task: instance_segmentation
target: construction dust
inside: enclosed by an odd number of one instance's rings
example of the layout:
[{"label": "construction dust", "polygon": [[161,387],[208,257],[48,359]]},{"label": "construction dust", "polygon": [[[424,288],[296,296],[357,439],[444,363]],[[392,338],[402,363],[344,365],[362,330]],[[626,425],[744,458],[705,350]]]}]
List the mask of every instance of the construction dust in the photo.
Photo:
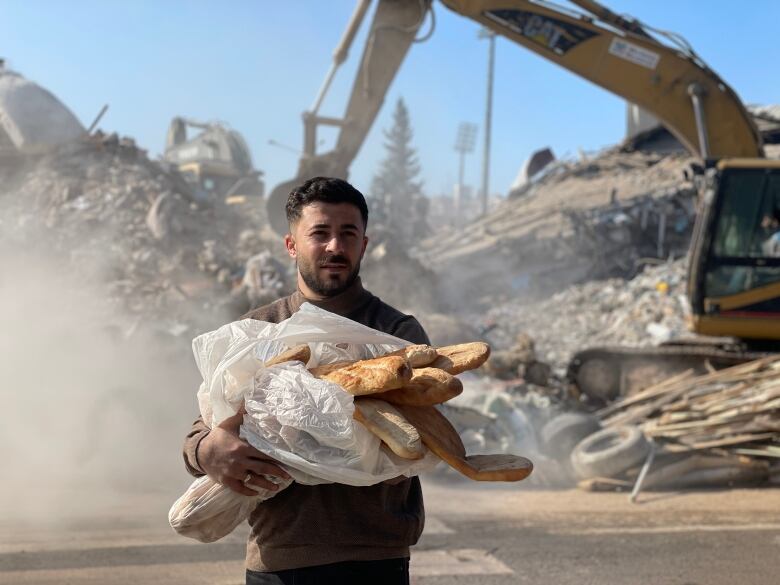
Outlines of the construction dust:
[{"label": "construction dust", "polygon": [[5,417],[1,427],[0,455],[4,462],[4,477],[0,490],[0,513],[3,517],[52,522],[75,515],[93,516],[121,506],[123,494],[165,493],[186,483],[177,446],[197,412],[193,397],[199,380],[186,345],[176,347],[146,332],[125,340],[117,324],[127,319],[112,317],[113,308],[101,287],[87,284],[52,254],[45,256],[5,248],[0,259],[10,278],[0,280],[0,319],[4,328],[2,343]]}]

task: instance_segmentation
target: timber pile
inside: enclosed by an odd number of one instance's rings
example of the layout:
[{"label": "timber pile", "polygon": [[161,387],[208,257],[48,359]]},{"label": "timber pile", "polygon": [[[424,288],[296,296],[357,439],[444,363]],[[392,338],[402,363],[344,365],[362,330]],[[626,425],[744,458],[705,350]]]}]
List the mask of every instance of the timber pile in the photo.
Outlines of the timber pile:
[{"label": "timber pile", "polygon": [[696,377],[690,370],[624,399],[598,412],[604,426],[639,425],[646,437],[654,439],[662,446],[665,452],[697,454],[707,451],[717,455],[739,455],[754,458],[761,457],[780,458],[780,356],[772,356]]}]

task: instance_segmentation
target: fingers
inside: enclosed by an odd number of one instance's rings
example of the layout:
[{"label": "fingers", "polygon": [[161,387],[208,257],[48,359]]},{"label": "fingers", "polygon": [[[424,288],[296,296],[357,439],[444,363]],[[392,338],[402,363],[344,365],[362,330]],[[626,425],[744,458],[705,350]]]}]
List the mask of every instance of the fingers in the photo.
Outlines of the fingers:
[{"label": "fingers", "polygon": [[280,489],[278,485],[267,479],[258,475],[252,474],[251,478],[243,485],[251,485],[256,486],[260,488],[275,492]]},{"label": "fingers", "polygon": [[279,466],[272,462],[254,459],[249,459],[246,463],[246,469],[251,472],[255,477],[259,475],[267,475],[277,477],[284,479],[290,479],[290,475],[283,469]]},{"label": "fingers", "polygon": [[238,445],[235,447],[234,456],[236,460],[236,465],[243,466],[242,469],[252,469],[250,466],[252,460],[263,462],[279,463],[278,461],[266,454],[256,449],[245,440],[241,439],[242,445]]},{"label": "fingers", "polygon": [[221,483],[233,491],[246,496],[258,496],[257,491],[252,489],[248,487],[240,480],[233,478],[225,477]]}]

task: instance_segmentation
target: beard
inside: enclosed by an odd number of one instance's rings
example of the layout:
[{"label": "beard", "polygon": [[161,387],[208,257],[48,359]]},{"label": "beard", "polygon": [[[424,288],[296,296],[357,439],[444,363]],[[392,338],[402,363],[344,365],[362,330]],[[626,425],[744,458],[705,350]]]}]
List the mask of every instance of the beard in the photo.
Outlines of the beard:
[{"label": "beard", "polygon": [[345,291],[354,283],[358,276],[360,268],[360,258],[351,271],[347,272],[345,276],[338,275],[326,276],[322,276],[319,271],[320,267],[325,264],[336,263],[342,263],[348,266],[351,264],[346,257],[339,255],[330,255],[316,262],[311,262],[306,259],[299,257],[297,262],[298,266],[298,270],[305,284],[315,293],[324,297],[333,297]]}]

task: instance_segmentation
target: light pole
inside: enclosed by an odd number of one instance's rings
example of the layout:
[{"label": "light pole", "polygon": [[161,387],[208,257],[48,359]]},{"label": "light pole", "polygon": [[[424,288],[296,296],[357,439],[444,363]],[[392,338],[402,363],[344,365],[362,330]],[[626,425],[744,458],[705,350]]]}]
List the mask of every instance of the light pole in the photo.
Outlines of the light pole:
[{"label": "light pole", "polygon": [[459,126],[454,148],[459,154],[459,174],[456,197],[455,198],[455,226],[460,228],[463,199],[464,181],[464,171],[465,155],[473,151],[475,144],[477,128],[476,124],[465,122],[461,122]]},{"label": "light pole", "polygon": [[491,140],[492,102],[495,52],[495,40],[496,34],[492,31],[486,28],[481,28],[478,34],[478,38],[483,39],[487,38],[489,43],[488,60],[486,101],[484,129],[484,137],[482,171],[481,202],[481,212],[483,216],[488,212],[489,185],[490,152]]}]

